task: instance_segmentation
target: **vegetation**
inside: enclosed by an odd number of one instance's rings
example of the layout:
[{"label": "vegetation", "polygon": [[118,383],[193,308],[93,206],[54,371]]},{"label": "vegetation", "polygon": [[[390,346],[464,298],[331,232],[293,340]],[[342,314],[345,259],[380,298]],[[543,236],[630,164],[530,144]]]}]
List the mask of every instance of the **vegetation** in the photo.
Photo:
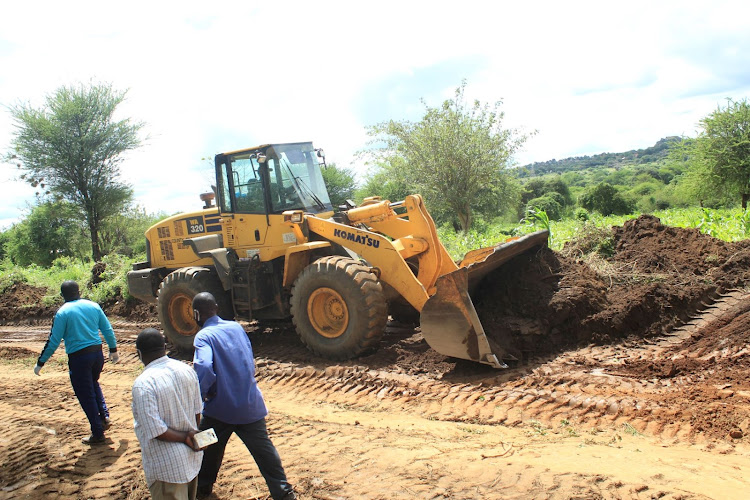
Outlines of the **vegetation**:
[{"label": "vegetation", "polygon": [[464,93],[466,82],[455,90],[455,98],[446,100],[440,107],[429,107],[425,102],[425,112],[420,122],[398,121],[391,120],[369,127],[368,132],[378,145],[369,151],[372,156],[381,160],[381,168],[405,166],[410,182],[438,211],[448,212],[455,218],[463,231],[468,231],[472,226],[474,211],[489,216],[515,210],[520,192],[519,186],[514,177],[507,170],[511,164],[513,155],[527,138],[516,130],[503,128],[504,113],[500,111],[500,101],[491,106],[476,101],[470,106],[465,103]]},{"label": "vegetation", "polygon": [[328,191],[331,203],[334,208],[338,207],[345,204],[347,200],[353,199],[356,187],[356,182],[352,170],[337,167],[333,162],[322,169],[322,174],[324,182]]},{"label": "vegetation", "polygon": [[700,124],[702,128],[697,138],[689,142],[681,149],[676,152],[684,161],[688,168],[685,185],[687,195],[699,200],[712,199],[724,200],[727,196],[740,200],[742,208],[746,208],[750,197],[750,103],[745,99],[735,102],[728,98],[726,108],[719,107],[713,112],[701,120]]},{"label": "vegetation", "polygon": [[63,86],[46,98],[44,106],[37,109],[28,104],[14,105],[9,109],[17,127],[12,144],[13,152],[11,157],[25,173],[21,177],[33,186],[41,189],[41,195],[52,195],[55,201],[65,200],[80,211],[87,223],[93,261],[99,261],[103,255],[100,231],[105,220],[122,212],[132,200],[132,188],[119,180],[119,167],[123,153],[140,146],[139,132],[143,125],[126,120],[114,121],[114,113],[125,97],[125,92],[114,91],[109,84],[71,87]]}]

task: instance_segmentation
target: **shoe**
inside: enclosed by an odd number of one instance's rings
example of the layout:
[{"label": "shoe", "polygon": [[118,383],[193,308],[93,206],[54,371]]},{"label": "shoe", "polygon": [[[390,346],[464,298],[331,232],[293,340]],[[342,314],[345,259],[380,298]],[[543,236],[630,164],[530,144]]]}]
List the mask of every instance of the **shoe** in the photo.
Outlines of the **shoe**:
[{"label": "shoe", "polygon": [[106,417],[102,422],[102,426],[104,431],[107,431],[111,426],[111,421],[109,417]]},{"label": "shoe", "polygon": [[102,444],[106,442],[106,437],[103,436],[99,437],[94,437],[93,435],[89,435],[91,436],[86,437],[81,440],[83,444],[92,445],[98,444]]}]

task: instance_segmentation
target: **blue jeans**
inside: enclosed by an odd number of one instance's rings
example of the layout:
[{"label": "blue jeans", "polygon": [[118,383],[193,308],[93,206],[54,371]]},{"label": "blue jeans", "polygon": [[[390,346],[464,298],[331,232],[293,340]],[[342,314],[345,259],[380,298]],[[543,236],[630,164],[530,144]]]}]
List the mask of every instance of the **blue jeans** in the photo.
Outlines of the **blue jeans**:
[{"label": "blue jeans", "polygon": [[104,360],[102,350],[87,353],[69,356],[68,362],[70,379],[75,394],[90,423],[92,437],[97,438],[104,436],[103,421],[110,416],[98,380],[103,368]]},{"label": "blue jeans", "polygon": [[212,486],[216,479],[220,468],[227,443],[232,433],[236,433],[243,442],[253,457],[260,471],[266,482],[273,499],[278,500],[293,492],[293,488],[288,482],[278,452],[268,436],[265,419],[247,424],[228,424],[211,417],[203,416],[200,423],[200,431],[213,427],[219,441],[205,449],[202,463],[198,478],[198,489]]}]

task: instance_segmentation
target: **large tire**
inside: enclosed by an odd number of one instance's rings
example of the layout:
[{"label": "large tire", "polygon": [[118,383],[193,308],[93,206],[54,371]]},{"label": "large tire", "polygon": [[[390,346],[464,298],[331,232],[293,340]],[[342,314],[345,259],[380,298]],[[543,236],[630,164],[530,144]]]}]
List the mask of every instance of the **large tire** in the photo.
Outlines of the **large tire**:
[{"label": "large tire", "polygon": [[297,278],[292,289],[291,300],[291,311],[293,322],[302,341],[313,353],[331,360],[345,360],[359,356],[375,347],[383,334],[387,319],[387,306],[382,287],[376,275],[358,261],[343,256],[328,256],[319,259],[306,267]]},{"label": "large tire", "polygon": [[199,328],[193,317],[192,302],[193,297],[201,292],[209,292],[215,297],[219,306],[219,316],[229,320],[233,315],[230,301],[217,275],[208,268],[198,267],[179,268],[166,276],[159,286],[157,298],[157,309],[159,320],[167,338],[175,348],[184,353],[189,353],[193,351],[193,340]]}]

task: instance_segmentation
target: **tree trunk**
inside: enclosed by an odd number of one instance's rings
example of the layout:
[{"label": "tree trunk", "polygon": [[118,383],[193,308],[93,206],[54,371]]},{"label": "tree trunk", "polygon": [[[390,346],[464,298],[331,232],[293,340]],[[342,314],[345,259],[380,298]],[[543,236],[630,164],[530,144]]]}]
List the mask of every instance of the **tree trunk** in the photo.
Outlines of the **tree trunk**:
[{"label": "tree trunk", "polygon": [[92,258],[94,262],[99,262],[102,256],[100,247],[99,242],[99,232],[98,230],[99,226],[97,222],[90,215],[89,220],[89,227],[91,240],[92,254]]},{"label": "tree trunk", "polygon": [[745,210],[747,207],[748,198],[750,197],[750,194],[746,193],[742,193],[742,197],[741,204],[743,210]]},{"label": "tree trunk", "polygon": [[459,219],[463,233],[467,233],[471,226],[471,210],[468,208],[462,211],[458,211],[457,215]]}]

